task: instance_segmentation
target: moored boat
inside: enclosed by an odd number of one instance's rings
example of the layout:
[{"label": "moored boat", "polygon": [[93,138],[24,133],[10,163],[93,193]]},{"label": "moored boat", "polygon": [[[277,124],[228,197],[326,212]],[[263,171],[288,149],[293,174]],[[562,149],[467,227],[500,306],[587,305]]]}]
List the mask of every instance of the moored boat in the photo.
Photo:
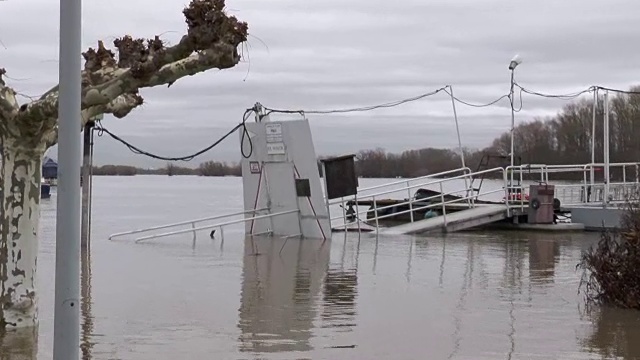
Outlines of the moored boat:
[{"label": "moored boat", "polygon": [[50,193],[51,187],[51,185],[46,182],[44,178],[42,179],[41,180],[40,191],[40,195],[41,199],[47,199],[51,197],[51,191]]}]

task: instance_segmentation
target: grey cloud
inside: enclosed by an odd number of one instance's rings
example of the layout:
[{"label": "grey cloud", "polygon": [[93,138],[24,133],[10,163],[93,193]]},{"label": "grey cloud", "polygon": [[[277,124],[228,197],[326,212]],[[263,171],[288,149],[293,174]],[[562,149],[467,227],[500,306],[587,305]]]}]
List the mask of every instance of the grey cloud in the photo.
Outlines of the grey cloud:
[{"label": "grey cloud", "polygon": [[[454,123],[452,116],[435,117],[409,116],[388,118],[383,116],[363,116],[348,120],[341,117],[325,120],[310,115],[314,141],[318,155],[336,155],[346,153],[354,153],[362,149],[381,147],[388,151],[399,152],[407,149],[430,147],[458,148]],[[127,141],[134,143],[143,149],[160,155],[175,156],[189,155],[212,143],[228,131],[229,127],[211,125],[197,129],[187,129],[177,125],[170,131],[141,134],[127,130],[129,126],[116,122],[111,122],[108,127]],[[478,147],[486,146],[486,139],[491,138],[507,129],[508,115],[495,121],[496,117],[478,117],[471,119],[460,118],[463,146]],[[142,166],[163,166],[165,161],[151,161],[142,156],[132,154],[114,140],[105,135],[95,141],[95,160],[98,165],[113,162]],[[239,152],[239,136],[235,133],[213,151],[198,158],[187,165],[194,166],[203,161],[212,160],[238,161],[240,157]],[[464,129],[473,123],[481,130],[471,132]],[[402,127],[408,131],[394,132],[395,127]],[[273,114],[273,121],[281,118]]]},{"label": "grey cloud", "polygon": [[[640,78],[640,54],[634,48],[639,3],[635,0],[618,0],[611,6],[595,0],[532,1],[422,0],[385,1],[377,0],[281,0],[275,1],[227,0],[230,12],[249,23],[251,36],[244,50],[245,61],[232,70],[202,74],[179,81],[170,88],[144,89],[145,105],[123,120],[105,119],[105,126],[142,147],[168,154],[184,154],[207,145],[211,138],[238,123],[244,109],[259,101],[267,106],[300,109],[326,109],[365,106],[406,98],[451,84],[459,98],[474,103],[487,103],[508,92],[509,82],[508,62],[515,53],[520,53],[525,61],[516,71],[517,80],[530,89],[553,93],[569,93],[597,84],[626,89]],[[380,146],[393,151],[426,146],[456,147],[450,100],[443,94],[392,109],[346,115],[310,115],[319,153],[355,151],[362,148]],[[0,49],[0,64],[17,80],[10,83],[26,94],[38,95],[57,82],[57,1],[21,0],[0,3],[0,38],[8,49]],[[177,42],[185,27],[181,12],[185,1],[115,0],[108,2],[84,2],[83,47],[94,46],[99,38],[110,43],[114,36],[127,35],[149,37],[160,33],[170,42]],[[492,107],[479,109],[457,104],[464,146],[484,147],[496,136],[510,127],[509,101],[504,100]],[[567,102],[524,95],[524,110],[516,115],[519,122],[554,114]],[[158,164],[138,156],[130,157],[127,150],[107,139],[99,139],[96,155],[103,162]],[[210,158],[237,159],[237,137],[226,141]]]}]

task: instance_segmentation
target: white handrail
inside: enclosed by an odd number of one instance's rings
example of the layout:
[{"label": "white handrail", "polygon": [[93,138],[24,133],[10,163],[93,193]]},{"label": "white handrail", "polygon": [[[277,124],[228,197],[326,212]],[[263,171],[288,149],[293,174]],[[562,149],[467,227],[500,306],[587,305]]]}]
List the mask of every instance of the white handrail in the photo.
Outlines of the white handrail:
[{"label": "white handrail", "polygon": [[135,234],[150,231],[164,229],[172,227],[186,225],[190,224],[193,225],[196,223],[205,221],[216,220],[228,217],[250,214],[259,212],[269,210],[268,208],[260,208],[262,209],[251,210],[233,213],[202,218],[191,220],[184,221],[176,223],[169,224],[134,230],[125,232],[117,233],[110,235],[108,239],[111,240],[116,237]]},{"label": "white handrail", "polygon": [[298,213],[300,210],[296,209],[292,210],[269,214],[265,215],[261,215],[257,216],[230,221],[215,224],[199,227],[174,231],[165,233],[148,235],[143,237],[138,238],[134,241],[137,243],[141,241],[146,240],[174,235],[185,233],[195,232],[197,231],[211,229],[239,223],[267,218],[294,213]]},{"label": "white handrail", "polygon": [[[359,196],[359,199],[370,197],[378,197],[384,195],[395,193],[409,189],[419,188],[424,187],[430,185],[436,185],[444,182],[461,179],[493,172],[503,171],[503,168],[493,168],[477,172],[446,178],[441,179],[437,179],[433,181],[411,185],[406,187],[393,189],[385,191],[372,194],[362,195]],[[343,199],[335,200],[329,202],[330,205],[334,205],[342,203]],[[394,184],[401,184],[407,181],[402,181]],[[389,184],[378,186],[381,187],[385,187],[389,185]],[[350,199],[354,196],[349,196],[345,199]]]},{"label": "white handrail", "polygon": [[[446,205],[456,203],[463,203],[469,207],[474,207],[476,199],[481,196],[497,193],[505,192],[506,187],[506,174],[505,169],[498,167],[481,171],[440,179],[412,185],[407,181],[396,182],[395,185],[404,184],[404,187],[375,193],[367,195],[357,195],[359,201],[370,198],[373,203],[372,205],[373,209],[367,209],[363,211],[356,210],[354,215],[359,222],[363,213],[368,221],[375,221],[376,228],[379,228],[379,220],[408,213],[412,215],[414,211],[424,210],[431,208],[441,208],[442,213],[446,218]],[[444,182],[470,178],[487,173],[496,173],[501,175],[501,179],[505,184],[504,188],[469,195],[468,189],[462,189],[445,192],[442,186]],[[414,188],[426,187],[430,185],[439,185],[440,191],[438,194],[418,199],[411,196],[407,199],[396,201],[389,205],[379,206],[377,198],[383,195],[405,191],[409,191]],[[406,205],[410,205],[408,210],[395,211],[390,214],[380,215],[380,211],[386,209]],[[349,225],[346,216],[342,215],[343,223],[332,228],[345,228]],[[445,200],[445,196],[453,195],[461,193],[466,194],[451,200]],[[334,201],[329,204],[333,205],[338,204],[343,204],[344,198],[339,201]],[[340,216],[331,217],[330,221],[338,220],[342,217]],[[371,211],[375,212],[373,218],[367,218]],[[380,188],[389,186],[391,184],[386,184],[375,187]],[[509,211],[510,205],[505,201],[506,210]],[[428,203],[438,198],[440,198],[437,203]],[[415,221],[414,217],[410,216],[411,222]]]},{"label": "white handrail", "polygon": [[[379,225],[379,220],[409,213],[411,222],[419,220],[415,218],[414,212],[431,208],[440,208],[443,216],[448,210],[445,205],[467,201],[470,207],[475,207],[475,201],[483,196],[504,191],[504,198],[502,202],[511,216],[513,210],[526,208],[529,204],[525,197],[528,187],[524,185],[524,176],[528,174],[533,175],[543,181],[549,182],[549,173],[575,173],[583,175],[582,180],[574,184],[556,184],[556,197],[563,199],[562,195],[569,195],[572,205],[577,199],[581,203],[605,200],[609,199],[599,199],[604,195],[595,191],[605,185],[591,183],[594,193],[591,198],[587,199],[586,190],[589,186],[587,179],[588,172],[595,167],[603,167],[603,163],[584,164],[552,165],[540,164],[529,164],[489,169],[472,173],[463,168],[444,173],[464,172],[464,174],[445,178],[433,179],[434,175],[413,179],[408,179],[367,188],[366,190],[377,189],[381,190],[374,193],[362,195],[363,189],[359,189],[358,195],[346,197],[329,202],[329,205],[344,204],[345,200],[367,200],[372,202],[371,206],[361,211],[356,207],[355,214],[351,212],[348,220],[344,215],[331,217],[332,227],[337,228],[346,227],[354,218],[360,221],[374,222],[377,229]],[[443,190],[443,182],[478,177],[476,176],[489,173],[502,174],[502,180],[499,176],[495,179],[503,182],[502,189],[474,193],[470,196],[457,196],[470,189],[460,189],[447,192]],[[622,182],[612,182],[608,184],[612,190],[610,194],[614,197],[612,201],[620,201],[628,195],[631,188],[640,186],[640,180],[638,175],[640,171],[640,162],[612,163],[608,167],[621,169]],[[435,195],[419,198],[411,195],[413,189],[431,186],[440,187],[440,191]],[[404,200],[396,199],[388,204],[380,205],[381,197],[391,194],[400,194],[404,192],[410,196]],[[508,182],[508,173],[519,173],[520,183],[515,185]],[[636,176],[629,179],[627,167],[636,167]],[[523,194],[518,200],[510,197],[514,191]],[[381,214],[386,209],[397,209],[388,214]],[[449,195],[456,195],[456,199],[448,200],[444,199]],[[342,217],[344,224],[333,224]]]},{"label": "white handrail", "polygon": [[[450,200],[419,207],[414,207],[412,211],[417,211],[432,208],[442,208],[443,213],[446,217],[446,208],[442,205],[464,202],[464,200],[471,199],[477,197],[474,195],[470,195],[472,196],[461,197],[457,199]],[[387,218],[392,217],[410,212],[411,210],[405,210],[375,217],[375,221],[381,220]],[[503,189],[497,189],[486,192],[482,195],[485,195],[503,192]],[[343,224],[334,226],[334,228],[343,228],[349,225],[345,223]],[[453,193],[443,193],[445,194],[440,194],[434,197],[442,197]],[[393,206],[403,205],[409,202],[405,202],[403,203],[395,203]],[[504,204],[507,209],[512,206],[508,204]],[[337,218],[332,218],[332,220],[336,220],[342,217],[335,217]],[[363,212],[366,213],[370,212],[373,210],[368,210]],[[458,192],[463,192],[466,190],[455,191]],[[383,208],[377,208],[379,210]]]},{"label": "white handrail", "polygon": [[[364,188],[359,188],[358,191],[366,191],[402,184],[411,181],[419,181],[417,180],[436,178],[440,176],[447,175],[453,173],[464,171],[470,173],[471,173],[471,168],[466,167],[456,169],[419,177],[415,178],[411,178],[395,182],[387,183],[380,185],[373,186]],[[451,179],[450,177],[446,179]]]}]

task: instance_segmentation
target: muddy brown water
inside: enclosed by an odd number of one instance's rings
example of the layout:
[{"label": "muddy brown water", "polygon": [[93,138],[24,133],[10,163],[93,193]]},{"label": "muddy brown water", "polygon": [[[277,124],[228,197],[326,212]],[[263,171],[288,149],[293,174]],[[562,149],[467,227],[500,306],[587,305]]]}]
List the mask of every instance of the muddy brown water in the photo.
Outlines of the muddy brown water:
[{"label": "muddy brown water", "polygon": [[[107,241],[110,233],[241,210],[242,185],[238,178],[216,178],[140,176],[136,177],[98,177],[95,181],[93,236],[89,266],[82,268],[82,359],[523,359],[640,359],[640,312],[604,308],[586,312],[577,290],[581,274],[575,270],[581,251],[597,240],[597,234],[579,233],[554,234],[513,232],[474,232],[422,237],[401,236],[376,238],[374,234],[335,234],[330,241],[244,238],[242,226],[226,228],[224,241],[201,233],[194,247],[190,234],[136,244],[126,239]],[[37,341],[6,338],[0,359],[38,359],[51,359],[53,341],[53,311],[55,248],[55,193],[51,200],[43,200],[39,265],[40,326]]]}]

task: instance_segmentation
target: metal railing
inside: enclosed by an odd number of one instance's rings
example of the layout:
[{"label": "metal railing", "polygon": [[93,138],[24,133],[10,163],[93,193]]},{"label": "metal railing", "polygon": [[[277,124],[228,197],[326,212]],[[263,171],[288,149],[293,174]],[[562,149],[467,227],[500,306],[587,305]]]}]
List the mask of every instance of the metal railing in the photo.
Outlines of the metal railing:
[{"label": "metal railing", "polygon": [[[565,173],[582,173],[582,180],[566,184],[556,182],[554,197],[558,198],[563,205],[576,205],[588,203],[600,203],[623,202],[640,190],[640,163],[609,163],[609,168],[617,172],[622,181],[610,183],[595,181],[595,173],[606,165],[601,163],[556,165],[535,164],[501,167],[474,172],[465,167],[421,177],[401,180],[380,185],[358,189],[356,195],[336,199],[328,202],[329,208],[338,206],[342,207],[342,214],[329,218],[333,229],[347,228],[355,222],[359,229],[361,223],[375,226],[376,231],[380,226],[380,221],[408,213],[409,221],[414,222],[423,219],[416,219],[416,212],[434,210],[437,216],[442,216],[446,227],[448,210],[462,210],[475,207],[481,198],[494,194],[503,194],[502,199],[486,199],[495,204],[504,203],[508,216],[513,215],[513,211],[518,209],[523,210],[528,207],[527,190],[525,181],[550,183],[548,174]],[[113,234],[108,239],[189,225],[190,228],[170,231],[138,237],[135,242],[192,232],[195,243],[197,231],[219,228],[223,239],[225,226],[274,217],[299,212],[299,209],[273,213],[267,208],[253,210],[190,220]],[[473,178],[485,177],[501,182],[501,186],[484,191],[472,188]],[[240,219],[230,220],[203,226],[195,226],[199,223],[230,218],[234,216],[245,216]],[[434,195],[417,197],[415,191],[421,188],[433,191]],[[360,210],[359,201],[370,203],[366,210]],[[517,176],[518,186],[508,181],[512,174]],[[392,198],[401,194],[408,197],[402,199]],[[348,213],[345,204],[352,202],[350,209]],[[447,183],[453,184],[452,190],[447,190]],[[251,235],[271,234],[270,230],[264,233]],[[256,215],[261,212],[268,212],[263,215]],[[521,194],[514,198],[513,194]],[[397,209],[406,206],[404,210]]]},{"label": "metal railing", "polygon": [[[373,224],[377,230],[381,226],[379,221],[400,215],[409,214],[410,223],[421,219],[415,219],[415,212],[432,209],[439,211],[446,226],[447,222],[447,205],[460,204],[462,209],[475,207],[478,199],[493,194],[502,194],[506,197],[506,186],[491,190],[475,193],[471,187],[471,180],[475,177],[492,174],[506,185],[506,173],[504,168],[494,168],[476,172],[472,172],[467,167],[453,170],[420,178],[394,182],[358,190],[358,194],[328,202],[330,206],[339,205],[342,209],[342,216],[331,217],[332,228],[337,229],[345,228],[354,222],[349,219],[359,220],[356,225],[360,226],[360,221]],[[437,192],[438,194],[419,198],[413,195],[413,190],[424,188]],[[408,197],[404,199],[382,199],[382,197],[406,192]],[[358,201],[367,201],[372,204],[368,209],[360,211]],[[348,214],[345,205],[349,202],[353,202],[354,211]],[[393,211],[386,211],[394,208],[408,206],[407,210]],[[451,183],[455,189],[451,190],[444,189],[446,183]],[[461,172],[464,174],[440,178],[440,177]],[[383,190],[370,194],[361,194],[372,190]],[[378,203],[393,200],[392,204],[386,205]],[[505,202],[505,210],[509,211],[509,204]],[[334,225],[337,220],[342,220],[342,222]],[[438,190],[433,190],[434,186]]]},{"label": "metal railing", "polygon": [[[145,233],[157,230],[168,229],[188,225],[192,226],[190,228],[170,231],[157,234],[152,234],[136,238],[135,241],[137,243],[146,240],[187,233],[193,233],[193,241],[195,242],[198,231],[214,229],[219,229],[223,241],[224,239],[224,227],[236,224],[290,214],[299,212],[298,209],[260,215],[256,215],[239,219],[225,221],[203,226],[196,226],[196,224],[215,220],[219,220],[243,215],[254,214],[265,211],[269,212],[269,208],[263,208],[252,210],[196,219],[146,228],[123,232],[113,234],[109,236],[109,240],[113,240],[114,238],[137,234]],[[262,235],[271,233],[271,229],[269,231],[258,234],[250,234],[253,235]]]},{"label": "metal railing", "polygon": [[[524,182],[525,175],[529,175],[531,181],[539,181],[547,183],[555,182],[555,197],[559,199],[563,205],[601,204],[624,202],[637,191],[640,184],[640,163],[627,162],[629,163],[609,163],[609,169],[622,180],[615,182],[608,182],[603,179],[596,181],[596,174],[605,167],[605,163],[598,163],[563,165],[530,164],[505,168],[508,173],[513,172],[519,176],[521,186],[511,186],[511,191],[526,193]],[[583,179],[564,184],[549,180],[549,175],[558,173],[575,173]],[[524,195],[520,205],[524,205]]]}]

